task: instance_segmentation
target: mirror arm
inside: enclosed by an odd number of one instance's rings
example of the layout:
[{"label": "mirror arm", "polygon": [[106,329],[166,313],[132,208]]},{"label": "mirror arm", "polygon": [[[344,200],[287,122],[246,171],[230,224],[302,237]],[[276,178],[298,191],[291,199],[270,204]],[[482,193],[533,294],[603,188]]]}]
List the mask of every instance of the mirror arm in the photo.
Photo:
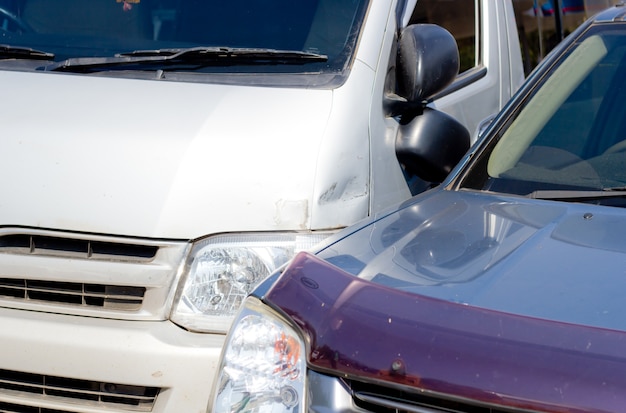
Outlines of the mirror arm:
[{"label": "mirror arm", "polygon": [[418,116],[423,113],[425,107],[433,101],[432,99],[427,99],[420,102],[409,102],[406,98],[394,93],[385,93],[383,100],[383,111],[386,117],[394,117],[401,116],[404,121],[408,122],[416,116]]}]

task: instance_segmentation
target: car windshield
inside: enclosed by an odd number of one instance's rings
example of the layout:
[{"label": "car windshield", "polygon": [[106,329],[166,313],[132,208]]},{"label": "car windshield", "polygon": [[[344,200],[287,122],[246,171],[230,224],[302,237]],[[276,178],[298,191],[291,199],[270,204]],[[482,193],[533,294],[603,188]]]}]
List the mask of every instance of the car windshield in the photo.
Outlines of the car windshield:
[{"label": "car windshield", "polygon": [[165,67],[170,70],[203,72],[306,73],[329,73],[343,70],[351,60],[369,0],[269,0],[257,1],[235,0],[224,1],[204,0],[0,0],[0,64],[2,68],[25,67],[25,61],[31,62],[29,67],[44,70],[57,69],[82,71],[109,70],[156,70]]},{"label": "car windshield", "polygon": [[552,67],[513,115],[491,141],[480,155],[463,181],[461,187],[522,195],[538,198],[557,199],[602,199],[602,203],[624,203],[626,184],[626,106],[623,98],[626,92],[626,33],[623,22],[594,26],[570,46],[570,50]]}]

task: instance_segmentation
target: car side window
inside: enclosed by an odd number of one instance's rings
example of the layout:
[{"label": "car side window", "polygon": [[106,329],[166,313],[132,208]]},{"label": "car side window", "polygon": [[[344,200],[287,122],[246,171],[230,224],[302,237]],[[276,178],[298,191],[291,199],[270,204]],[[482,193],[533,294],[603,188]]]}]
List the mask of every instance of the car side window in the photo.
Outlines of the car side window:
[{"label": "car side window", "polygon": [[412,15],[408,24],[427,23],[436,24],[445,28],[455,37],[459,48],[460,58],[460,73],[465,72],[479,65],[481,61],[477,44],[478,0],[418,0]]}]

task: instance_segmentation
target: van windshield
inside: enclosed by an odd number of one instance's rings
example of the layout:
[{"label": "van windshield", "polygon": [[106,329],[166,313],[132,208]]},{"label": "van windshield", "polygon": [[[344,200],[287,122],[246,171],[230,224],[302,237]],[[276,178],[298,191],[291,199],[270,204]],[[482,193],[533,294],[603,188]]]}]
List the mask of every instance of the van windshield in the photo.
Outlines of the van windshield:
[{"label": "van windshield", "polygon": [[20,60],[20,67],[36,68],[40,70],[59,69],[80,71],[133,70],[156,70],[165,68],[172,71],[274,73],[335,73],[344,70],[350,62],[364,18],[368,0],[232,0],[226,1],[204,0],[0,0],[0,65],[7,69]]}]

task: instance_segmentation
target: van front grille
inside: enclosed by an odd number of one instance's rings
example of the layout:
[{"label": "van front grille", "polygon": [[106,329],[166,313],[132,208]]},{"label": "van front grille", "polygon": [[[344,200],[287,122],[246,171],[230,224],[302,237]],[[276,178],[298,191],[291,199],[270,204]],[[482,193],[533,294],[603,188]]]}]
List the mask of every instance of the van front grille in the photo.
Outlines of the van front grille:
[{"label": "van front grille", "polygon": [[[11,402],[0,402],[0,412],[14,412],[27,413],[31,412],[44,413],[52,413],[63,412],[67,410],[56,410],[46,409],[36,405],[48,403],[70,403],[73,407],[70,411],[74,412],[76,407],[121,409],[122,411],[145,412],[152,410],[160,389],[155,387],[145,387],[74,379],[4,370],[0,370],[0,396],[11,397]],[[16,398],[23,398],[29,402],[23,405],[15,401]]]},{"label": "van front grille", "polygon": [[47,281],[9,278],[0,278],[0,297],[21,300],[30,300],[89,307],[98,307],[111,310],[128,311],[140,310],[146,289],[145,287],[122,286]]},{"label": "van front grille", "polygon": [[4,253],[63,256],[87,259],[115,260],[135,262],[144,262],[152,260],[158,251],[158,247],[154,246],[91,240],[87,239],[26,234],[6,234],[0,236],[0,253]]},{"label": "van front grille", "polygon": [[0,307],[21,310],[31,310],[49,313],[126,320],[165,320],[168,316],[170,302],[181,266],[186,260],[191,244],[187,241],[162,240],[22,228],[2,227],[0,231]]}]

